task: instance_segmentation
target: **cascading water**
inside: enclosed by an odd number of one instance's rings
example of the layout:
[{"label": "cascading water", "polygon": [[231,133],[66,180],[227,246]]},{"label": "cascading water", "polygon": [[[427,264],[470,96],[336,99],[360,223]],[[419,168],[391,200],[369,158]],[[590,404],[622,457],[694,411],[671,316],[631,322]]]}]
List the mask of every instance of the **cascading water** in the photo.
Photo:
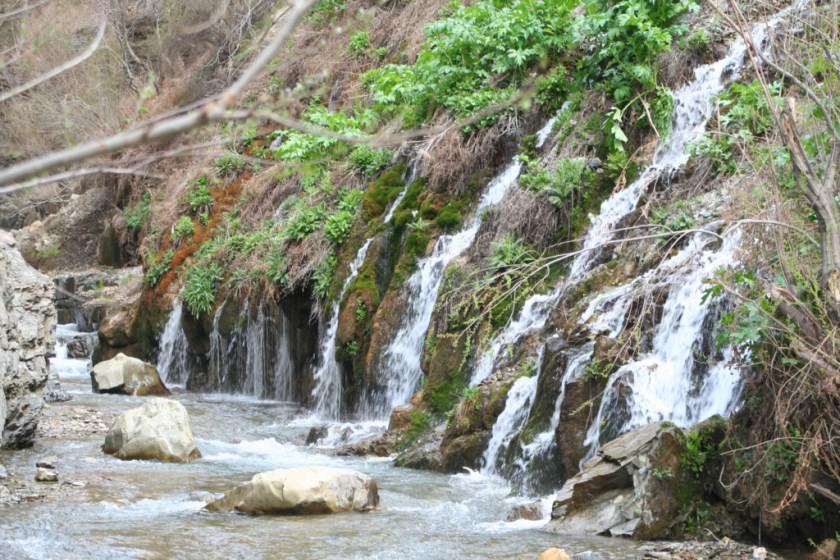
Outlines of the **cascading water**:
[{"label": "cascading water", "polygon": [[342,372],[335,356],[340,307],[341,302],[349,286],[355,278],[365,259],[373,239],[368,239],[360,248],[351,264],[350,271],[342,286],[339,296],[332,306],[329,323],[324,331],[319,348],[321,363],[314,375],[315,385],[313,390],[314,410],[317,415],[322,418],[337,419],[341,411],[342,387]]},{"label": "cascading water", "polygon": [[[421,360],[426,333],[430,322],[445,269],[450,262],[464,253],[471,245],[480,228],[482,211],[499,204],[517,180],[523,164],[515,159],[503,171],[488,184],[471,219],[462,230],[454,234],[439,237],[430,256],[418,262],[417,269],[407,282],[409,293],[406,319],[385,352],[384,359],[384,370],[388,373],[384,395],[373,395],[373,402],[368,405],[368,414],[378,418],[386,417],[394,407],[406,403],[417,388],[423,375]],[[556,119],[550,119],[537,134],[539,147],[546,141]]]},{"label": "cascading water", "polygon": [[733,265],[741,233],[736,229],[726,236],[719,250],[707,248],[711,235],[702,233],[696,234],[684,249],[661,267],[671,272],[667,280],[671,287],[654,335],[651,352],[619,368],[610,378],[596,418],[589,429],[585,443],[592,453],[599,443],[602,426],[618,398],[618,386],[623,385],[630,396],[627,400],[627,417],[616,430],[620,433],[651,422],[667,420],[684,427],[694,424],[716,414],[728,415],[737,402],[741,384],[739,370],[731,364],[732,348],[724,350],[723,359],[711,364],[699,381],[693,375],[698,349],[710,334],[704,327],[705,319],[718,302],[704,295],[708,281],[720,267]]},{"label": "cascading water", "polygon": [[[533,296],[526,301],[521,312],[492,342],[479,359],[471,379],[471,385],[476,386],[490,376],[501,351],[528,334],[544,327],[550,312],[567,288],[582,281],[602,248],[612,240],[616,226],[635,209],[641,196],[651,184],[663,178],[667,180],[690,159],[690,146],[700,140],[715,106],[715,98],[727,84],[739,77],[748,48],[743,38],[737,37],[722,60],[695,68],[693,80],[673,94],[675,108],[671,135],[658,147],[651,163],[631,185],[607,199],[601,206],[599,215],[594,217],[581,248],[572,263],[565,281],[550,293]],[[724,363],[715,364],[706,372],[704,384],[697,392],[699,396],[686,402],[684,373],[692,368],[661,366],[674,357],[667,354],[664,346],[661,353],[655,353],[634,367],[633,371],[646,370],[638,374],[639,382],[634,388],[631,418],[627,428],[658,417],[671,417],[692,422],[718,412],[725,413],[737,398],[739,383],[738,375]],[[535,456],[553,446],[554,432],[558,427],[566,383],[582,370],[592,351],[588,345],[569,359],[550,428],[522,450],[524,455]],[[594,332],[606,330],[610,336],[616,336],[623,327],[631,286],[625,286],[623,292],[612,292],[609,296],[610,313],[601,315],[591,327]],[[690,352],[694,339],[690,334],[702,325],[686,324],[682,332],[673,336],[665,333],[664,329],[680,327],[679,310],[675,309],[669,317],[670,325],[664,326],[657,336],[659,343],[670,345],[672,349]],[[800,0],[766,22],[753,27],[751,37],[754,44],[762,46],[769,31],[791,12],[800,8],[808,0]],[[702,293],[694,293],[701,288],[695,282],[682,280],[683,289],[672,305],[685,298],[698,298],[689,310],[704,317],[709,305],[700,304]],[[597,447],[602,413],[608,399],[604,397],[599,414],[586,439],[591,450]],[[719,252],[719,258],[706,257],[718,266],[728,263],[732,256],[730,249]],[[670,382],[661,385],[651,369],[669,369]],[[700,275],[700,284],[710,271],[701,266],[690,278]],[[528,418],[524,413],[511,411],[504,418]],[[510,406],[528,406],[533,402],[516,399]],[[677,357],[685,367],[691,358]],[[731,357],[731,348],[723,354]],[[734,242],[730,237],[725,247]],[[672,413],[672,406],[681,411]]]},{"label": "cascading water", "polygon": [[185,336],[182,327],[182,304],[179,297],[173,301],[173,307],[160,338],[157,368],[161,378],[166,384],[187,384],[190,374],[188,349]]},{"label": "cascading water", "polygon": [[464,228],[456,234],[439,236],[431,256],[418,262],[417,269],[408,280],[409,301],[405,320],[384,354],[384,369],[387,373],[387,382],[384,394],[373,403],[373,416],[386,417],[394,407],[406,403],[418,386],[423,374],[420,363],[425,338],[446,266],[470,247],[480,227],[482,211],[499,203],[516,181],[521,169],[521,163],[516,160],[489,184],[473,216]]}]

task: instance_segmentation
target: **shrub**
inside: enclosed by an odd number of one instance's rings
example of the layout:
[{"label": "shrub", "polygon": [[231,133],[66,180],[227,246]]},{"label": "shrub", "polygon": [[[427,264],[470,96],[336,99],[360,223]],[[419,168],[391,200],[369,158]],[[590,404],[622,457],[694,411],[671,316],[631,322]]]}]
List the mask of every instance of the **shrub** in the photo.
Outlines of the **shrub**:
[{"label": "shrub", "polygon": [[191,314],[195,317],[208,313],[212,310],[215,299],[216,286],[223,276],[222,268],[217,262],[204,265],[194,264],[189,270],[186,276],[182,296],[183,300]]},{"label": "shrub", "polygon": [[172,237],[175,240],[179,240],[186,237],[191,237],[194,233],[195,227],[192,219],[186,216],[181,216],[176,222],[173,228]]},{"label": "shrub", "polygon": [[267,266],[266,275],[269,280],[280,287],[287,285],[288,279],[288,271],[285,257],[276,247],[269,255]]},{"label": "shrub", "polygon": [[340,245],[346,241],[351,231],[354,215],[351,211],[341,210],[327,217],[325,224],[325,235],[329,241],[336,245]]},{"label": "shrub", "polygon": [[353,56],[363,56],[369,49],[370,45],[368,32],[364,31],[353,34],[349,41],[348,50]]},{"label": "shrub", "polygon": [[450,202],[440,210],[435,220],[437,227],[446,232],[449,232],[454,230],[462,224],[462,217],[460,212],[456,206]]},{"label": "shrub", "polygon": [[366,177],[371,177],[380,171],[388,165],[392,158],[392,152],[387,149],[379,149],[366,145],[359,145],[353,149],[350,155],[350,161],[353,168]]},{"label": "shrub", "polygon": [[216,158],[214,163],[218,177],[224,177],[237,174],[245,168],[246,162],[244,158],[236,152],[228,151]]},{"label": "shrub", "polygon": [[201,209],[208,209],[213,206],[214,200],[209,189],[209,182],[206,176],[203,176],[196,180],[195,184],[191,189],[189,195],[189,203],[193,213]]},{"label": "shrub", "polygon": [[336,254],[330,253],[315,270],[312,280],[313,286],[313,292],[319,300],[324,301],[328,298],[330,288],[337,264]]},{"label": "shrub", "polygon": [[531,262],[535,259],[532,252],[528,250],[524,243],[517,239],[510,233],[505,233],[500,240],[493,242],[491,246],[492,254],[490,258],[491,265],[495,268],[502,269]]},{"label": "shrub", "polygon": [[170,249],[162,257],[156,254],[151,256],[148,260],[147,269],[144,280],[145,285],[149,288],[152,288],[157,285],[165,273],[170,269],[172,261],[174,257],[174,251]]},{"label": "shrub", "polygon": [[319,228],[326,215],[326,210],[325,205],[321,204],[313,207],[307,206],[299,206],[296,211],[289,220],[284,229],[284,236],[290,239],[300,241],[304,239]]},{"label": "shrub", "polygon": [[150,203],[151,199],[151,195],[147,190],[143,195],[141,202],[135,206],[124,210],[123,215],[126,225],[130,229],[136,231],[141,229],[145,224],[151,213]]}]

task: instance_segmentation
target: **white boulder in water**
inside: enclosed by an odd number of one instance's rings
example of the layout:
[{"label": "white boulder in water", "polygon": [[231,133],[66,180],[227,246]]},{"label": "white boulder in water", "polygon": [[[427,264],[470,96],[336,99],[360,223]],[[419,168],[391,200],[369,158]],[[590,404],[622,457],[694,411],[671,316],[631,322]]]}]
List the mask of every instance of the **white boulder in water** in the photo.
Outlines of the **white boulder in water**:
[{"label": "white boulder in water", "polygon": [[142,360],[119,353],[114,358],[97,363],[91,370],[91,381],[94,392],[103,393],[116,393],[137,396],[146,396],[150,395],[161,396],[169,395],[170,393],[163,383],[156,368]]},{"label": "white boulder in water", "polygon": [[256,474],[251,480],[226,493],[224,497],[208,504],[207,510],[217,512],[237,511],[250,514],[320,514],[352,511],[365,512],[374,509],[379,503],[377,483],[370,476],[352,470],[323,467],[302,467],[304,468],[281,469]]},{"label": "white boulder in water", "polygon": [[168,462],[188,462],[201,457],[190,424],[188,413],[181,403],[169,399],[155,398],[138,407],[125,412],[116,420],[106,436],[103,451],[121,459],[137,459],[156,460]]}]

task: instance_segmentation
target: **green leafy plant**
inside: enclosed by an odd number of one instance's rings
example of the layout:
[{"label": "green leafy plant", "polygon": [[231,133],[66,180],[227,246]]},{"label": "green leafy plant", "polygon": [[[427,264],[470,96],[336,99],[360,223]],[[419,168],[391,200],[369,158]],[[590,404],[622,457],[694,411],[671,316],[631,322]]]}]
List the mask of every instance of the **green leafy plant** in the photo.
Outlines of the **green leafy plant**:
[{"label": "green leafy plant", "polygon": [[699,478],[703,473],[709,452],[704,443],[701,432],[696,430],[685,433],[685,449],[681,457],[682,464],[693,474],[695,478]]},{"label": "green leafy plant", "polygon": [[328,240],[337,246],[343,244],[349,236],[351,231],[354,218],[354,214],[346,210],[341,210],[328,216],[324,226],[324,233]]},{"label": "green leafy plant", "polygon": [[214,163],[218,177],[224,177],[234,175],[242,171],[246,167],[247,163],[241,155],[232,151],[228,151],[216,158]]},{"label": "green leafy plant", "polygon": [[326,216],[326,207],[322,204],[315,206],[300,205],[296,210],[287,223],[284,229],[284,235],[290,239],[301,241],[320,228],[322,222]]},{"label": "green leafy plant", "polygon": [[205,175],[197,179],[189,194],[189,205],[193,212],[201,210],[206,212],[213,205],[214,201],[209,189],[209,181]]},{"label": "green leafy plant", "polygon": [[367,305],[363,299],[357,299],[355,306],[355,318],[357,323],[362,324],[366,322],[368,318],[368,309]]},{"label": "green leafy plant", "polygon": [[174,251],[170,249],[163,255],[154,254],[149,257],[147,263],[147,268],[144,280],[146,287],[151,288],[155,287],[166,272],[170,269],[172,261],[174,257]]},{"label": "green leafy plant", "polygon": [[183,216],[178,219],[173,227],[172,234],[172,238],[175,240],[181,240],[181,239],[194,236],[195,226],[192,220],[187,216]]},{"label": "green leafy plant", "polygon": [[350,356],[356,356],[359,351],[359,343],[355,340],[351,340],[346,343],[344,349],[346,353]]},{"label": "green leafy plant", "polygon": [[379,149],[364,145],[359,145],[350,153],[350,161],[353,168],[366,177],[371,177],[386,167],[390,162],[392,158],[392,152],[387,149]]},{"label": "green leafy plant", "polygon": [[510,233],[506,233],[498,240],[491,244],[491,251],[490,262],[493,268],[498,269],[503,269],[532,262],[534,258],[533,254],[523,243]]},{"label": "green leafy plant", "polygon": [[136,231],[141,229],[145,224],[149,217],[151,212],[151,194],[147,190],[143,195],[141,201],[135,206],[128,208],[123,211],[123,216],[127,227],[132,230]]},{"label": "green leafy plant", "polygon": [[320,301],[325,301],[329,295],[330,288],[337,264],[337,257],[331,252],[314,271],[312,279],[313,292]]},{"label": "green leafy plant", "polygon": [[355,56],[364,56],[370,47],[369,33],[365,31],[360,31],[351,36],[348,45],[348,51]]},{"label": "green leafy plant", "polygon": [[223,278],[223,272],[220,264],[214,262],[206,264],[195,264],[189,269],[185,278],[182,298],[189,311],[194,317],[198,317],[211,311],[215,301],[215,293],[218,282]]}]

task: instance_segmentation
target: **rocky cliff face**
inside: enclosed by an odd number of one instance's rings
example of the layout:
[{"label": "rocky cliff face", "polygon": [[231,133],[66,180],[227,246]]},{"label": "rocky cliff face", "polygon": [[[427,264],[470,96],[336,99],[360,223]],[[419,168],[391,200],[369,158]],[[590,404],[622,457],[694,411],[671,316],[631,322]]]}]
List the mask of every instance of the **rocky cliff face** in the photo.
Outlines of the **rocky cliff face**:
[{"label": "rocky cliff face", "polygon": [[53,328],[56,322],[56,312],[53,303],[53,281],[26,264],[16,246],[15,240],[8,232],[0,231],[0,388],[0,431],[3,447],[18,448],[30,446],[34,437],[43,401],[41,394],[46,384],[48,375],[48,360],[53,348]]}]

